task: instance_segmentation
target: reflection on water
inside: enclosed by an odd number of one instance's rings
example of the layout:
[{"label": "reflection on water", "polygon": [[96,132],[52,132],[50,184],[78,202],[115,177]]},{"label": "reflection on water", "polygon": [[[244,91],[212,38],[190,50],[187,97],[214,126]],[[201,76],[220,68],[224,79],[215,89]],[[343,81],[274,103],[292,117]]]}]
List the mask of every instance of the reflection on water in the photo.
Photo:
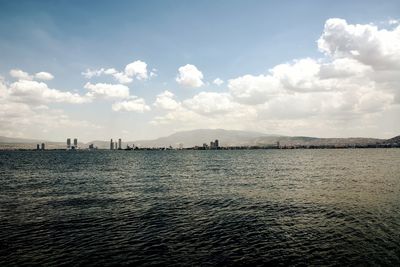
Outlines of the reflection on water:
[{"label": "reflection on water", "polygon": [[94,151],[70,152],[64,151],[0,152],[0,265],[110,265],[114,264],[221,265],[245,264],[254,265],[272,264],[297,265],[400,265],[400,149],[350,149],[345,150],[283,150],[225,151]]}]

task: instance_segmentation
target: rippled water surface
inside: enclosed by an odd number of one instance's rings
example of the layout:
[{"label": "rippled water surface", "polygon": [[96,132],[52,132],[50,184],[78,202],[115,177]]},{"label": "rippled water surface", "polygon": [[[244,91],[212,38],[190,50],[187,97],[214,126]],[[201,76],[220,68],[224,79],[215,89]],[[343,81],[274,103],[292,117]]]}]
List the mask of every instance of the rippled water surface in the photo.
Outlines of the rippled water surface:
[{"label": "rippled water surface", "polygon": [[400,265],[400,149],[348,149],[344,150],[264,150],[242,151],[92,151],[71,152],[63,151],[0,152],[0,266],[25,265],[55,266],[66,265],[117,265],[121,264],[164,265],[264,265],[269,263],[279,265]]}]

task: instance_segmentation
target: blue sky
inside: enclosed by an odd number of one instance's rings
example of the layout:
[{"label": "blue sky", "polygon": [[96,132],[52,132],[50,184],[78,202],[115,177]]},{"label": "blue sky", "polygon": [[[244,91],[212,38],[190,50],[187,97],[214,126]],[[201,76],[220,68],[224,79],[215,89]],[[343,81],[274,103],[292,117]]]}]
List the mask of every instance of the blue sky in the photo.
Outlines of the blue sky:
[{"label": "blue sky", "polygon": [[[219,125],[226,120],[219,112],[222,108],[230,117],[232,113],[227,107],[216,107],[216,114],[206,113],[214,107],[203,107],[202,111],[192,115],[192,122],[186,123],[179,120],[154,124],[154,118],[164,116],[173,111],[158,109],[153,105],[158,95],[167,90],[173,94],[175,101],[180,102],[191,99],[202,92],[229,94],[227,106],[241,110],[255,107],[236,107],[236,103],[249,105],[236,100],[229,82],[247,74],[254,76],[267,75],[269,70],[280,64],[307,58],[318,60],[333,61],[338,55],[326,57],[318,47],[317,42],[324,30],[324,26],[329,18],[339,18],[345,20],[347,24],[375,25],[379,29],[395,31],[400,14],[400,4],[395,1],[170,1],[0,1],[0,74],[8,88],[15,80],[9,73],[11,69],[18,69],[31,74],[43,71],[53,74],[54,78],[45,82],[47,86],[63,92],[68,91],[83,95],[88,92],[84,87],[87,82],[114,84],[118,83],[109,75],[87,79],[80,73],[90,70],[113,68],[121,72],[127,64],[139,60],[146,63],[148,75],[152,70],[157,75],[144,80],[136,80],[128,84],[130,94],[144,100],[150,109],[143,112],[116,112],[111,109],[111,101],[103,99],[90,100],[90,103],[77,105],[59,101],[55,103],[48,101],[45,105],[49,112],[61,112],[72,121],[87,121],[87,126],[62,126],[52,127],[51,123],[37,127],[25,124],[19,127],[3,124],[0,134],[9,134],[25,137],[43,137],[62,141],[65,134],[76,134],[87,140],[121,136],[131,139],[156,137],[179,130],[195,128],[196,121],[206,114],[207,119],[215,115],[220,117],[207,124],[198,123],[198,127],[245,129],[282,134],[298,135],[307,134],[325,136],[372,135],[389,136],[400,129],[394,121],[399,113],[395,105],[393,113],[380,115],[392,119],[384,132],[372,128],[372,120],[356,129],[348,125],[361,122],[350,121],[354,114],[348,114],[348,123],[343,126],[333,122],[328,126],[336,132],[315,129],[315,133],[301,127],[309,118],[287,118],[287,123],[279,125],[267,120],[282,120],[279,111],[269,109],[268,119],[259,114],[266,112],[257,106],[257,117],[251,125],[237,124]],[[178,69],[187,64],[195,66],[203,75],[203,86],[188,89],[177,82]],[[174,116],[191,116],[192,110],[181,111]],[[218,86],[211,82],[218,77],[225,83]],[[236,116],[246,121],[245,110]],[[25,102],[28,108],[35,110],[33,104]],[[298,125],[289,130],[287,125]],[[392,93],[394,99],[398,93],[388,90]],[[21,97],[14,102],[24,102]],[[211,98],[219,95],[206,95]]]}]

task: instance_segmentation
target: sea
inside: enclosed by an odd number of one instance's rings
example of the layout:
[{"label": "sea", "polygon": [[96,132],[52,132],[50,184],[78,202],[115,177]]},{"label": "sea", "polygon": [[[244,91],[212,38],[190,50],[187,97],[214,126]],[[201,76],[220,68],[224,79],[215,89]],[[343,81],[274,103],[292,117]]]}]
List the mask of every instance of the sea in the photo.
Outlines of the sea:
[{"label": "sea", "polygon": [[268,150],[162,151],[0,151],[0,266],[116,266],[123,265],[148,266],[400,266],[400,149],[304,149],[284,150],[272,149]]}]

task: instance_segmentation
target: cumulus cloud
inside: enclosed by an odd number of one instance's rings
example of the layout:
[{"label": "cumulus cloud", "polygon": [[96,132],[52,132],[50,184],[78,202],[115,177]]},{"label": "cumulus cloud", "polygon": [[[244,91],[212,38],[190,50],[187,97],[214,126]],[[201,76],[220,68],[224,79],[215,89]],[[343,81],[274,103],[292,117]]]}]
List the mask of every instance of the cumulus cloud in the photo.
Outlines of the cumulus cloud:
[{"label": "cumulus cloud", "polygon": [[217,78],[213,80],[213,84],[217,85],[218,86],[222,85],[224,82],[222,79],[218,78]]},{"label": "cumulus cloud", "polygon": [[23,71],[19,69],[11,69],[9,73],[11,77],[23,80],[32,80],[33,78],[33,76],[28,73]]},{"label": "cumulus cloud", "polygon": [[262,104],[270,98],[276,95],[280,92],[280,85],[278,80],[273,77],[269,75],[261,75],[257,76],[249,75],[245,75],[228,81],[228,87],[232,95],[237,101],[241,103],[254,104]]},{"label": "cumulus cloud", "polygon": [[[318,42],[318,48],[325,56],[317,59],[309,58],[299,59],[273,66],[266,74],[256,75],[247,74],[228,80],[227,85],[228,92],[203,92],[183,101],[174,109],[169,110],[164,116],[157,116],[151,123],[156,124],[170,124],[182,129],[205,127],[216,127],[248,129],[271,129],[276,132],[289,134],[297,129],[306,133],[308,128],[326,134],[337,129],[361,129],[378,123],[380,116],[397,113],[396,104],[400,102],[400,26],[390,29],[380,29],[374,25],[349,24],[343,19],[328,19]],[[181,82],[185,79],[180,74],[176,80]]]},{"label": "cumulus cloud", "polygon": [[99,83],[93,84],[89,82],[85,84],[84,88],[90,91],[87,94],[88,97],[101,98],[127,98],[130,96],[129,89],[127,86],[120,84],[115,84]]},{"label": "cumulus cloud", "polygon": [[14,98],[15,101],[23,102],[44,103],[56,102],[57,103],[67,103],[78,104],[90,102],[90,99],[87,98],[76,93],[72,93],[67,91],[62,91],[55,89],[49,88],[46,83],[34,81],[26,80],[19,80],[19,81],[12,83],[9,88],[9,95]]},{"label": "cumulus cloud", "polygon": [[181,104],[174,99],[174,94],[171,92],[167,90],[162,93],[158,95],[157,95],[155,103],[154,101],[154,106],[164,109],[169,110],[174,110],[178,108]]},{"label": "cumulus cloud", "polygon": [[40,80],[44,80],[46,81],[54,79],[54,77],[51,73],[47,72],[39,72],[35,74],[35,78]]},{"label": "cumulus cloud", "polygon": [[145,112],[150,110],[150,107],[148,106],[143,98],[138,98],[133,96],[132,99],[127,100],[114,103],[112,106],[112,110],[115,111],[131,111],[141,113]]},{"label": "cumulus cloud", "polygon": [[206,114],[204,115],[211,114],[232,112],[237,108],[238,108],[239,104],[232,101],[232,97],[227,93],[205,92],[200,92],[200,93],[191,98],[184,101],[183,103],[186,108],[194,111],[200,114]]},{"label": "cumulus cloud", "polygon": [[200,87],[204,84],[202,80],[203,79],[203,75],[201,71],[197,69],[197,67],[193,65],[189,64],[182,66],[178,69],[179,73],[177,77],[176,78],[177,83],[185,87],[189,87],[194,88]]},{"label": "cumulus cloud", "polygon": [[334,58],[353,58],[364,64],[371,66],[376,69],[390,69],[394,67],[400,68],[400,25],[392,30],[380,29],[375,25],[348,24],[344,19],[333,18],[327,20],[325,24],[324,31],[318,41],[318,46],[321,51]]},{"label": "cumulus cloud", "polygon": [[16,82],[9,84],[0,76],[0,135],[11,136],[19,136],[24,137],[25,134],[39,131],[59,129],[63,131],[66,129],[72,129],[75,127],[81,129],[86,127],[90,129],[99,127],[82,119],[74,120],[62,111],[51,108],[46,104],[57,103],[66,103],[77,104],[84,103],[90,100],[77,94],[73,94],[69,92],[64,92],[59,90],[48,88],[46,84],[40,82],[20,79]]},{"label": "cumulus cloud", "polygon": [[[147,64],[140,60],[138,60],[131,63],[127,64],[123,71],[118,71],[114,68],[107,68],[109,69],[102,68],[94,70],[87,69],[84,73],[83,71],[82,74],[85,78],[90,79],[94,77],[98,77],[104,75],[110,75],[114,77],[114,79],[120,83],[125,84],[131,83],[135,78],[138,80],[147,80],[148,78]],[[155,72],[151,71],[150,76],[155,76]]]}]

